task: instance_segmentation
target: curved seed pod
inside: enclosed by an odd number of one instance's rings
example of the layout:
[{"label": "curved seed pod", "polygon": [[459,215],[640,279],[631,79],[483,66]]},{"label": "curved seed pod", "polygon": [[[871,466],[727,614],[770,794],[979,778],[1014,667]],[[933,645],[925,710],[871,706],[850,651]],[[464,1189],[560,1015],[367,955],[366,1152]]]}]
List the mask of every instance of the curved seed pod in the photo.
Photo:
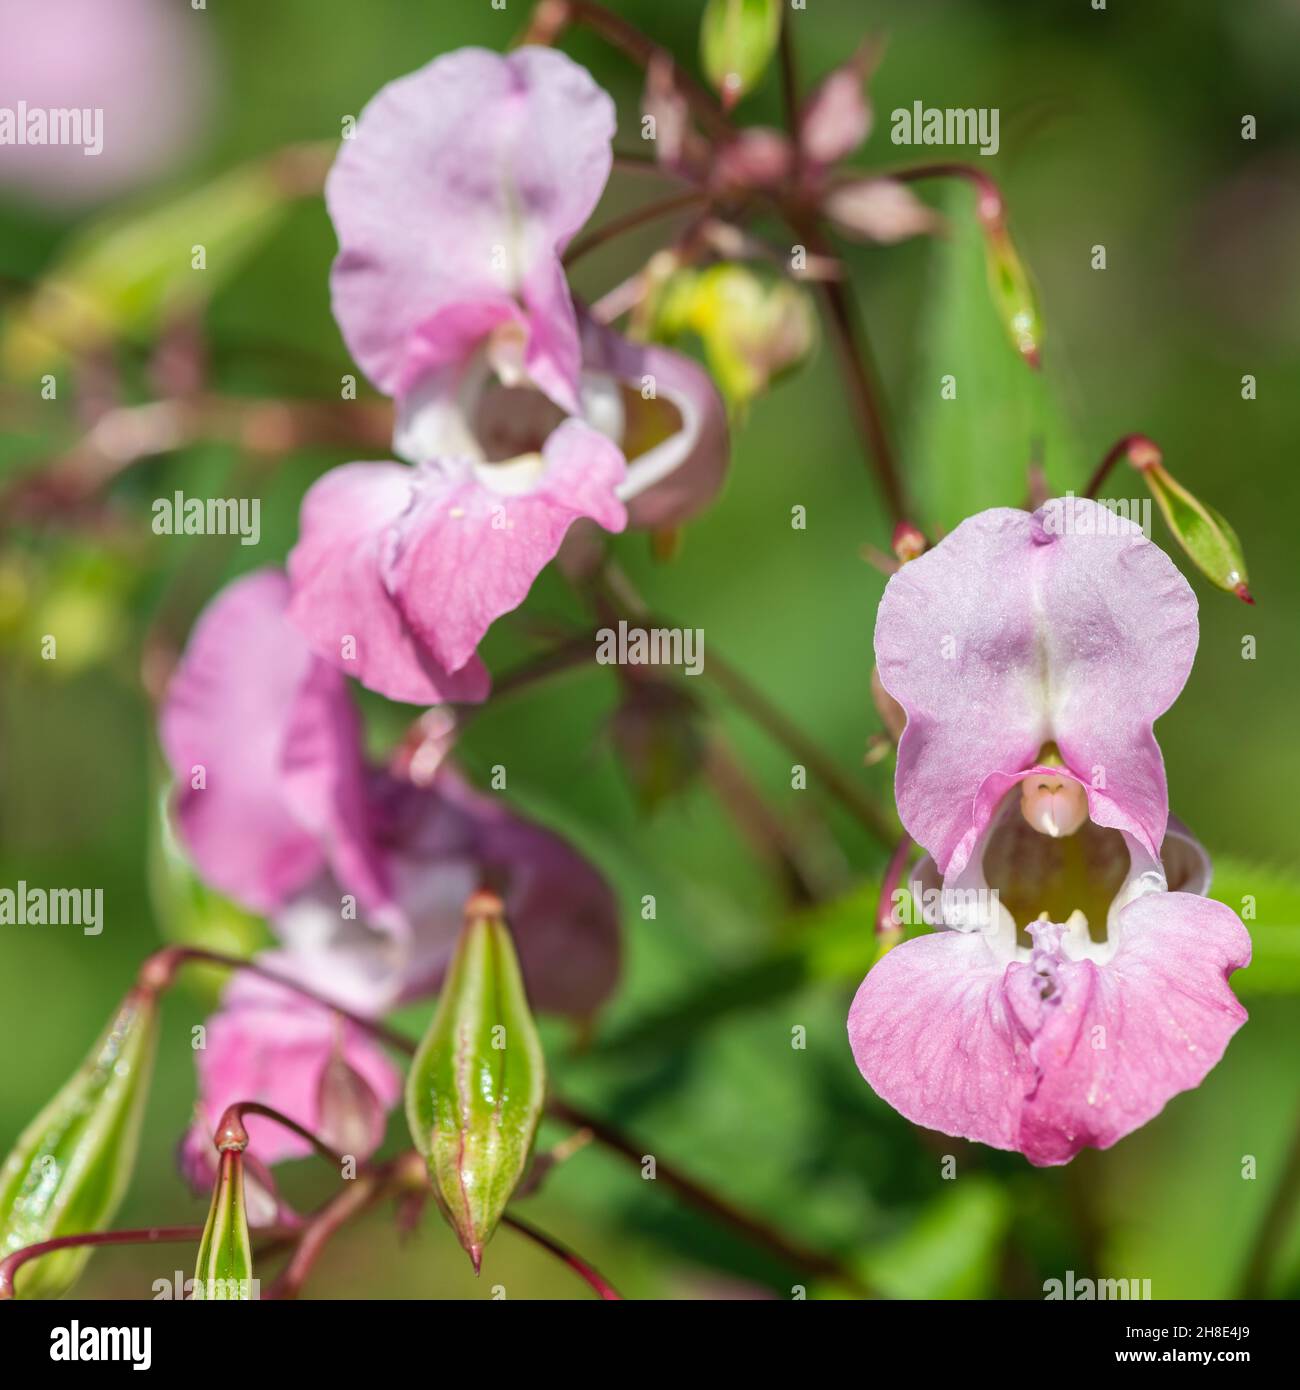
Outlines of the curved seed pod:
[{"label": "curved seed pod", "polygon": [[[129,992],[80,1068],[24,1131],[0,1169],[0,1256],[63,1235],[104,1230],[111,1221],[126,1189],[134,1163],[157,1037],[157,1000],[154,988],[139,985]],[[56,1251],[26,1265],[16,1282],[19,1297],[56,1298],[73,1284],[90,1256],[89,1246]]]},{"label": "curved seed pod", "polygon": [[437,1201],[478,1271],[482,1254],[524,1172],[542,1109],[545,1083],[544,1058],[501,902],[494,894],[479,891],[467,903],[465,924],[443,988],[437,1011],[413,1061],[407,1084],[407,1119],[416,1146],[426,1161]]},{"label": "curved seed pod", "polygon": [[197,1258],[192,1298],[197,1301],[243,1301],[255,1298],[251,1248],[244,1195],[244,1157],[242,1145],[232,1144],[221,1149],[219,1167],[208,1215]]}]

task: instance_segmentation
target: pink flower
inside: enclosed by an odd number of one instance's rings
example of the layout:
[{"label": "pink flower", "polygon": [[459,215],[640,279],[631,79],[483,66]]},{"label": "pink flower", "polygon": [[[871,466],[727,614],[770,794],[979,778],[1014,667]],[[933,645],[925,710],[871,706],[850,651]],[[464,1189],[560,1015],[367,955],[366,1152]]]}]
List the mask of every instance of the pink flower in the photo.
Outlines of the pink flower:
[{"label": "pink flower", "polygon": [[[0,185],[47,205],[69,207],[111,198],[159,177],[173,168],[200,136],[210,102],[212,67],[206,27],[168,0],[115,0],[111,7],[100,0],[4,0],[0,5],[0,90],[5,108],[24,124],[23,132],[9,131],[0,145]],[[43,124],[57,112],[83,112],[79,143],[52,140]]]},{"label": "pink flower", "polygon": [[204,881],[253,912],[276,911],[331,863],[336,877],[370,909],[381,912],[391,904],[391,892],[364,814],[365,773],[360,750],[360,726],[342,675],[316,657],[285,617],[290,588],[283,573],[264,569],[233,582],[202,612],[170,683],[160,719],[160,740],[177,781],[174,811],[178,834]]},{"label": "pink flower", "polygon": [[876,651],[881,680],[909,717],[899,748],[896,793],[903,824],[930,854],[915,871],[929,922],[945,929],[906,942],[886,955],[865,978],[849,1013],[849,1034],[858,1068],[881,1096],[915,1123],[1025,1154],[1035,1164],[1067,1163],[1085,1144],[1105,1148],[1155,1116],[1173,1095],[1200,1084],[1246,1016],[1226,980],[1250,961],[1250,939],[1232,910],[1208,899],[1209,861],[1184,828],[1169,821],[1163,763],[1151,729],[1187,679],[1197,640],[1196,599],[1172,563],[1136,529],[1089,500],[1069,498],[1028,514],[1003,508],[978,514],[890,580],[877,618]]},{"label": "pink flower", "polygon": [[701,368],[662,349],[638,347],[578,318],[560,256],[599,198],[611,167],[614,106],[585,70],[551,49],[522,48],[505,57],[475,48],[449,54],[384,88],[369,104],[329,176],[325,195],[341,242],[332,277],[335,313],[349,348],[376,386],[398,401],[394,451],[414,464],[356,463],[327,473],[307,494],[289,567],[294,593],[291,615],[318,654],[392,699],[423,703],[484,698],[488,680],[474,652],[491,622],[518,605],[579,517],[620,532],[631,514],[640,525],[674,525],[712,498],[725,462],[726,434],[722,404]]},{"label": "pink flower", "polygon": [[[269,916],[282,948],[261,955],[258,962],[345,1010],[372,1019],[438,989],[461,927],[465,902],[475,889],[489,884],[503,896],[532,1005],[538,1009],[580,1016],[592,1014],[616,983],[620,955],[617,904],[602,876],[558,835],[516,815],[497,798],[475,791],[446,758],[425,787],[364,765],[360,725],[339,672],[313,655],[286,618],[287,580],[277,571],[261,571],[234,581],[202,613],[168,690],[160,721],[163,745],[181,788],[174,805],[177,836],[200,875],[220,891]],[[346,1131],[369,1127],[373,1148],[401,1084],[373,1039],[334,1010],[253,975],[235,975],[212,1019],[199,1061],[200,1113],[181,1146],[182,1167],[199,1188],[212,1179],[212,1130],[227,1104],[260,1100],[319,1133],[321,1076],[341,1061],[352,1074],[352,1090],[373,1095],[373,1105],[349,1104]],[[303,1142],[265,1120],[249,1120],[253,1157],[264,1166],[306,1152]],[[258,1192],[262,1223],[283,1210],[265,1173]]]},{"label": "pink flower", "polygon": [[372,1017],[437,988],[461,925],[464,903],[474,890],[488,882],[503,895],[532,1001],[540,1009],[582,1015],[592,1013],[614,985],[620,961],[616,901],[601,876],[557,835],[517,816],[498,799],[475,791],[447,761],[422,788],[364,765],[360,725],[340,673],[313,655],[286,618],[287,583],[279,572],[261,571],[233,582],[202,613],[169,688],[160,720],[163,745],[179,784],[174,816],[179,839],[203,879],[254,911],[267,913],[286,948],[274,958],[277,969],[345,1007]]}]

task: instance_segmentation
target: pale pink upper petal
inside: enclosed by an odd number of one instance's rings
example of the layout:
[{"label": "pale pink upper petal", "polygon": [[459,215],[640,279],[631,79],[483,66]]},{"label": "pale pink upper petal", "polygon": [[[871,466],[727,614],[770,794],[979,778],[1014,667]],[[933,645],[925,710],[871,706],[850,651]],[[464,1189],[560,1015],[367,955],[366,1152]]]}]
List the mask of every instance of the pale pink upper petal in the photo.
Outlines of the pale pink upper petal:
[{"label": "pale pink upper petal", "polygon": [[613,104],[582,67],[554,49],[524,47],[505,56],[475,47],[457,50],[384,87],[365,107],[353,138],[345,142],[326,183],[326,199],[341,245],[332,276],[335,313],[352,354],[379,388],[393,396],[412,386],[418,365],[407,359],[414,339],[437,312],[452,302],[520,300],[531,318],[530,365],[535,381],[576,409],[579,350],[573,313],[558,258],[597,203],[610,171],[615,123]]},{"label": "pale pink upper petal", "polygon": [[1034,514],[997,508],[968,519],[930,551],[904,566],[890,581],[879,609],[875,643],[881,682],[909,715],[899,748],[895,791],[903,823],[944,869],[971,824],[975,795],[990,772],[1017,773],[1029,767],[1044,744],[1055,740],[1067,765],[1086,785],[1104,788],[1107,798],[1157,848],[1164,839],[1167,804],[1163,764],[1150,727],[1176,697],[1190,668],[1197,637],[1195,597],[1170,560],[1138,531],[1084,498],[1052,503]]},{"label": "pale pink upper petal", "polygon": [[485,699],[489,686],[488,673],[471,651],[453,673],[442,667],[406,620],[391,583],[393,561],[417,503],[419,479],[414,469],[396,463],[354,463],[329,471],[310,488],[302,504],[299,539],[287,562],[294,594],[288,614],[318,655],[390,699],[424,704]]},{"label": "pale pink upper petal", "polygon": [[387,884],[363,812],[360,728],[342,677],[318,660],[285,618],[289,585],[282,572],[265,570],[240,578],[221,592],[200,617],[169,685],[160,717],[160,739],[178,784],[175,813],[179,838],[205,881],[256,912],[274,909],[330,862],[344,885],[373,911],[388,904]]},{"label": "pale pink upper petal", "polygon": [[577,419],[568,419],[549,435],[541,454],[505,464],[436,463],[419,467],[416,504],[403,523],[401,543],[390,565],[389,587],[398,599],[407,625],[437,664],[455,671],[467,664],[493,620],[521,604],[539,572],[553,558],[572,522],[587,516],[609,531],[621,531],[627,515],[615,492],[625,470],[622,455],[609,440]]}]

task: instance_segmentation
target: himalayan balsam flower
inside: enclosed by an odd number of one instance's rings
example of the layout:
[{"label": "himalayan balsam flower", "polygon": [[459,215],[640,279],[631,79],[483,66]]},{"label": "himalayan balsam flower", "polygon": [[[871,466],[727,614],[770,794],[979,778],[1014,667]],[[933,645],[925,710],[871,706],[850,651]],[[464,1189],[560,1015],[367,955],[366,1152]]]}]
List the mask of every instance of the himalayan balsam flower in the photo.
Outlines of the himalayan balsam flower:
[{"label": "himalayan balsam flower", "polygon": [[490,623],[519,604],[579,517],[616,533],[627,525],[673,526],[708,502],[720,484],[727,454],[723,405],[701,368],[668,350],[632,344],[578,315],[560,257],[601,196],[612,162],[613,104],[586,71],[556,51],[524,47],[504,57],[479,48],[456,51],[387,86],[369,103],[329,175],[325,197],[341,243],[332,276],[334,312],[353,355],[374,384],[398,403],[394,449],[407,463],[353,463],[325,474],[303,499],[300,540],[290,557],[291,615],[318,654],[392,699],[421,703],[484,698],[489,680],[475,652]]},{"label": "himalayan balsam flower", "polygon": [[[499,798],[476,791],[446,758],[425,786],[364,765],[360,726],[342,674],[315,656],[287,618],[288,581],[269,569],[235,580],[202,613],[166,694],[160,736],[180,789],[173,804],[177,837],[202,878],[244,906],[267,915],[282,947],[258,957],[261,963],[347,1009],[371,1019],[437,989],[449,961],[469,895],[485,884],[501,894],[515,925],[516,944],[531,1000],[541,1010],[588,1016],[612,989],[620,966],[616,902],[601,876],[559,836],[514,814]],[[210,1161],[210,1130],[224,1105],[238,1099],[265,1101],[310,1127],[317,1120],[316,1084],[336,1048],[389,1109],[399,1089],[370,1038],[351,1027],[341,1036],[336,1013],[263,983],[236,978],[228,988],[200,1059],[201,1119],[185,1154],[201,1174]],[[296,1152],[277,1137],[269,1162]],[[267,1152],[255,1134],[255,1157]]]},{"label": "himalayan balsam flower", "polygon": [[881,1096],[916,1124],[1022,1153],[1037,1165],[1066,1163],[1086,1144],[1104,1149],[1156,1115],[1173,1095],[1200,1084],[1247,1015],[1227,985],[1227,975],[1250,962],[1250,938],[1232,910],[1207,898],[1209,862],[1184,828],[1169,820],[1164,767],[1151,727],[1184,686],[1197,643],[1196,598],[1168,558],[1135,527],[1085,498],[1051,502],[1034,514],[999,508],[975,516],[891,579],[880,607],[875,638],[880,679],[908,715],[898,754],[895,795],[906,829],[929,853],[917,874],[941,928],[896,947],[871,970],[852,1004],[848,1030],[858,1068]]}]

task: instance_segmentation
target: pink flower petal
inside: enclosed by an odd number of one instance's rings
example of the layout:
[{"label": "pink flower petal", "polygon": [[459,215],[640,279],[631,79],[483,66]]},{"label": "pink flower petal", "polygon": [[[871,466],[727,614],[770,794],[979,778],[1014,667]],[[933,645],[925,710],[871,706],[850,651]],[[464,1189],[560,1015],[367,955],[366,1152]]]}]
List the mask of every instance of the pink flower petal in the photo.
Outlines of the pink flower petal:
[{"label": "pink flower petal", "polygon": [[413,341],[436,312],[454,302],[522,300],[530,319],[529,368],[534,380],[569,409],[576,409],[579,362],[577,329],[558,257],[599,200],[610,170],[615,117],[612,102],[584,69],[554,49],[521,48],[505,56],[469,47],[445,55],[383,88],[364,109],[353,139],[345,141],[327,181],[326,199],[341,245],[332,276],[335,314],[351,352],[377,386],[391,396],[412,387],[418,364],[408,360]]},{"label": "pink flower petal", "polygon": [[401,539],[389,568],[389,587],[399,603],[407,625],[435,663],[455,672],[472,660],[478,644],[494,620],[522,603],[538,574],[554,556],[573,521],[587,516],[609,531],[622,531],[627,516],[614,491],[625,473],[622,454],[607,438],[572,418],[550,434],[539,457],[505,465],[431,464],[415,469],[414,503],[400,524]]},{"label": "pink flower petal", "polygon": [[[220,1010],[207,1020],[206,1047],[197,1051],[202,1122],[212,1129],[227,1106],[241,1100],[261,1101],[315,1132],[320,1124],[318,1092],[321,1076],[335,1048],[341,1048],[345,1060],[368,1084],[385,1108],[390,1110],[401,1094],[401,1077],[378,1044],[360,1028],[286,988],[249,974],[238,974],[226,989]],[[311,1146],[283,1126],[252,1115],[246,1120],[251,1153],[267,1165],[308,1154]]]},{"label": "pink flower petal", "polygon": [[[178,834],[197,870],[209,884],[256,912],[274,909],[331,862],[341,882],[372,910],[388,904],[388,889],[364,817],[360,729],[342,677],[316,659],[285,618],[289,583],[279,571],[263,570],[237,580],[221,592],[200,616],[169,686],[160,718],[160,739],[178,784],[175,811]],[[196,768],[202,768],[203,786],[195,788]]]},{"label": "pink flower petal", "polygon": [[849,1013],[848,1030],[855,1061],[872,1088],[905,1117],[922,1126],[1005,1149],[1015,1148],[1024,1098],[1033,1088],[1035,1071],[1026,1038],[1001,988],[1006,967],[996,960],[981,934],[945,930],[910,940],[894,948],[873,967],[858,990]]},{"label": "pink flower petal", "polygon": [[413,939],[404,967],[403,998],[418,998],[438,987],[463,921],[463,908],[470,891],[485,884],[501,893],[531,1001],[541,1011],[587,1016],[609,995],[618,977],[621,950],[616,899],[599,872],[559,835],[515,813],[502,799],[477,791],[449,764],[443,764],[430,787],[421,788],[389,778],[380,793],[381,815],[396,889],[406,917],[413,923]]},{"label": "pink flower petal", "polygon": [[[895,791],[903,823],[944,869],[971,824],[975,797],[986,776],[994,772],[1013,774],[1030,767],[1043,744],[1054,739],[1069,769],[1090,787],[1103,777],[1105,796],[1156,847],[1164,841],[1167,801],[1163,763],[1150,726],[1178,694],[1190,668],[1197,640],[1196,601],[1189,586],[1162,551],[1093,502],[1077,499],[1050,503],[1033,516],[1011,509],[992,509],[967,520],[929,552],[904,566],[889,582],[878,615],[875,644],[881,682],[909,715],[899,748]],[[1056,508],[1057,529],[1048,530],[1050,508]]]},{"label": "pink flower petal", "polygon": [[1136,899],[1119,913],[1119,947],[1110,961],[1071,960],[1061,952],[1062,928],[1048,922],[1031,927],[1037,945],[1032,960],[1000,964],[981,934],[942,931],[901,944],[873,967],[849,1010],[849,1037],[859,1070],[881,1097],[918,1125],[1019,1152],[1038,1165],[1066,1163],[1085,1145],[1106,1148],[1158,1114],[1172,1096],[1197,1085],[1217,1062],[1246,1015],[1227,985],[1227,975],[1250,962],[1250,939],[1230,908],[1189,894],[1153,892]]},{"label": "pink flower petal", "polygon": [[[1249,964],[1251,951],[1248,933],[1231,909],[1212,900],[1182,893],[1152,893],[1133,901],[1120,914],[1120,948],[1104,966],[1089,960],[1068,961],[1056,966],[1057,996],[1030,1006],[1040,1018],[1031,1049],[1041,1080],[1024,1105],[1018,1147],[1037,1165],[1067,1163],[1084,1145],[1105,1149],[1158,1114],[1175,1094],[1196,1087],[1217,1062],[1247,1015],[1227,984],[1228,974]],[[1021,964],[1019,982],[1008,981],[1009,990],[1026,989],[1030,967]]]},{"label": "pink flower petal", "polygon": [[419,704],[483,700],[489,691],[486,668],[470,653],[453,674],[439,664],[408,622],[390,584],[392,561],[417,502],[417,475],[412,468],[392,463],[354,463],[329,471],[310,488],[302,504],[299,539],[287,562],[294,592],[288,614],[316,654],[390,699]]},{"label": "pink flower petal", "polygon": [[[675,527],[701,511],[717,497],[729,464],[729,434],[725,407],[707,372],[687,357],[661,346],[637,344],[587,318],[583,323],[584,364],[589,375],[609,379],[611,387],[619,391],[622,417],[617,439],[627,458],[627,471],[618,493],[628,506],[629,524],[643,528]],[[653,389],[653,399],[645,399],[646,389]],[[589,414],[590,423],[599,427],[599,421]]]}]

